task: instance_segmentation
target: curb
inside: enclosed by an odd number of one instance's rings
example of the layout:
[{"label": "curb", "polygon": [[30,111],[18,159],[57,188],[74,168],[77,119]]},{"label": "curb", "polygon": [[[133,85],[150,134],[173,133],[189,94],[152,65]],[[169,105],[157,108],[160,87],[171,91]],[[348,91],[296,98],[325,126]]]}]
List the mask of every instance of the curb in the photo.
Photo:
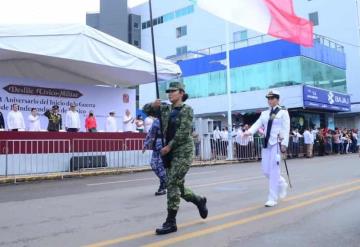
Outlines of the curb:
[{"label": "curb", "polygon": [[[12,176],[1,178],[0,176],[0,184],[11,184],[31,182],[41,181],[56,180],[61,180],[67,178],[76,178],[96,176],[105,176],[126,174],[137,173],[143,172],[152,171],[151,167],[141,167],[139,168],[132,168],[114,169],[88,170],[79,172],[61,173],[34,175],[25,176],[11,177]],[[200,163],[193,163],[190,167],[205,167],[225,165],[244,163],[252,163],[258,160],[247,160],[241,161],[235,160],[233,161],[216,161]]]}]

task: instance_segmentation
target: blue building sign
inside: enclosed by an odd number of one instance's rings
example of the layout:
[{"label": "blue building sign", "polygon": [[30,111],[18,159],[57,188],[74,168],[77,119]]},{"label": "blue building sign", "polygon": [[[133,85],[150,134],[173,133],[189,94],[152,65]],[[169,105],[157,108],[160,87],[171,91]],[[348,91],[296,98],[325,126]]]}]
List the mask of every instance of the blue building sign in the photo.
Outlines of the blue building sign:
[{"label": "blue building sign", "polygon": [[331,91],[313,87],[304,85],[303,90],[303,97],[304,107],[308,108],[321,109],[333,111],[351,111],[351,103],[349,95]]}]

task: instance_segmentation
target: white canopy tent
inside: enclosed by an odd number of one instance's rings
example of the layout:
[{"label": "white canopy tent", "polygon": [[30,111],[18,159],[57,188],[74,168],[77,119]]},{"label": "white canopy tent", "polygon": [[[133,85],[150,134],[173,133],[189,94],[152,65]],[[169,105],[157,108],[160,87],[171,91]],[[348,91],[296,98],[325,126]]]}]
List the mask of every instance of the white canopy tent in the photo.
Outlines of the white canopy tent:
[{"label": "white canopy tent", "polygon": [[[90,27],[85,25],[71,24],[61,25],[18,25],[0,26],[0,76],[7,78],[24,78],[34,80],[63,82],[82,83],[97,85],[109,85],[127,87],[154,81],[153,55]],[[160,79],[169,79],[179,76],[181,72],[179,66],[165,59],[157,58],[158,74]]]}]

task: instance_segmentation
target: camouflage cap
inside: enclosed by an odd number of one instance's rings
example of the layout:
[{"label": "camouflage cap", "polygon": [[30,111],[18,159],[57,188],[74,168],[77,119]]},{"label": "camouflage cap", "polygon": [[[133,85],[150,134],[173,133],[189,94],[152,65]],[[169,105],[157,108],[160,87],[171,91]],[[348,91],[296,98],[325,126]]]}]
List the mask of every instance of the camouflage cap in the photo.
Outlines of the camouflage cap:
[{"label": "camouflage cap", "polygon": [[181,90],[185,91],[185,87],[183,83],[180,81],[172,81],[171,83],[170,81],[169,87],[166,91],[166,93],[169,93],[171,91]]}]

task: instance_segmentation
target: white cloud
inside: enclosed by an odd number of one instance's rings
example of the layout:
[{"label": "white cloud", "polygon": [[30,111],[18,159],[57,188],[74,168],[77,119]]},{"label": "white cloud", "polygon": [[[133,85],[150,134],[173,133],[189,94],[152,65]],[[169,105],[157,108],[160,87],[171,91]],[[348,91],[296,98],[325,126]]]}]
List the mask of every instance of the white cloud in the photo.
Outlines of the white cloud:
[{"label": "white cloud", "polygon": [[[86,12],[99,12],[100,6],[100,0],[0,0],[0,25],[15,24],[36,24],[40,23],[42,24],[65,23],[79,23],[86,24]],[[148,1],[146,0],[128,0],[128,5],[130,8]]]},{"label": "white cloud", "polygon": [[149,1],[147,0],[128,0],[128,7],[131,8],[135,6],[143,3]]},{"label": "white cloud", "polygon": [[86,12],[93,12],[99,10],[99,0],[0,0],[0,24],[11,24],[46,23],[86,23]]}]

